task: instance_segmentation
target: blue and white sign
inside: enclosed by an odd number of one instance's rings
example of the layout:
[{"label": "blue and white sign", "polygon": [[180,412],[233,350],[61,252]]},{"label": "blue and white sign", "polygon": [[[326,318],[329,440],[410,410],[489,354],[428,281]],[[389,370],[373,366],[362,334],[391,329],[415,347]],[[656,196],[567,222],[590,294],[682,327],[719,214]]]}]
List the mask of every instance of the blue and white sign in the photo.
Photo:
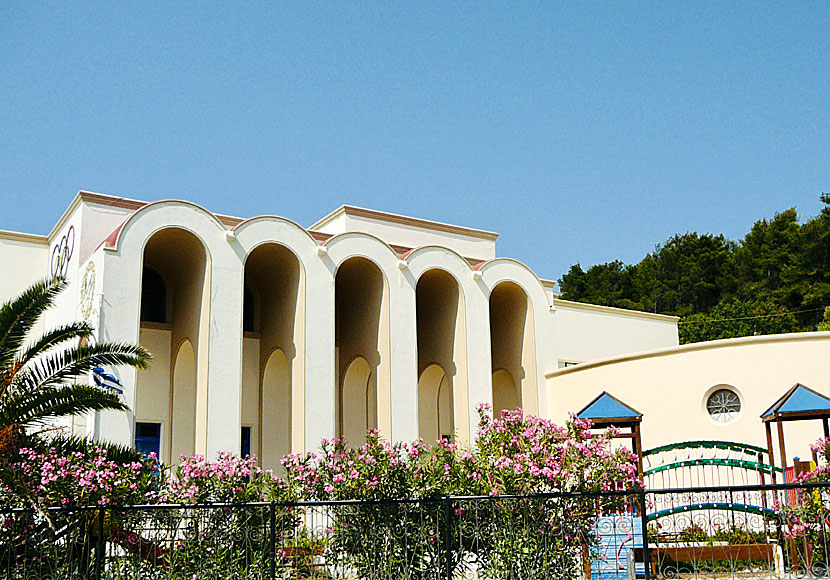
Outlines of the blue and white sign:
[{"label": "blue and white sign", "polygon": [[120,395],[123,394],[123,386],[118,378],[112,374],[107,372],[101,367],[92,367],[92,378],[97,386],[115,392]]},{"label": "blue and white sign", "polygon": [[[643,538],[641,520],[639,515],[627,513],[603,515],[597,521],[595,531],[599,541],[599,555],[592,558],[591,569],[591,580],[623,580],[629,578],[629,554],[633,548],[643,548]],[[635,572],[637,577],[644,577],[644,563],[635,563]]]}]

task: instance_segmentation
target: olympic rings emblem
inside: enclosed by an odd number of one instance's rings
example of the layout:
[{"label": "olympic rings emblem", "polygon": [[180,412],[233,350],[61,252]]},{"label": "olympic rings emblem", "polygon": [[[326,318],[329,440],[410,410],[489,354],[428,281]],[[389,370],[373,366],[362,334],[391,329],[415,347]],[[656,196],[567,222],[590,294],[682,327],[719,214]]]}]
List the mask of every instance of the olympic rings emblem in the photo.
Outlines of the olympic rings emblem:
[{"label": "olympic rings emblem", "polygon": [[53,280],[59,278],[65,278],[68,272],[70,261],[74,252],[75,240],[75,233],[74,226],[70,226],[67,232],[53,248],[50,263],[50,275]]}]

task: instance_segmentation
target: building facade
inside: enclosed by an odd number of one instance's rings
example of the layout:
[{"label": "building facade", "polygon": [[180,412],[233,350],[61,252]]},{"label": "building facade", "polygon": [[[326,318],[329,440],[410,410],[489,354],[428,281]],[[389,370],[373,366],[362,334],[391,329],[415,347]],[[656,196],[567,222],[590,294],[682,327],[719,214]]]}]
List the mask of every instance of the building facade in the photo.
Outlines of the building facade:
[{"label": "building facade", "polygon": [[275,467],[284,453],[316,449],[321,438],[342,435],[359,444],[370,427],[392,440],[435,439],[445,436],[468,442],[474,433],[478,403],[489,403],[496,410],[522,405],[528,412],[552,417],[562,408],[545,383],[546,374],[573,363],[678,345],[676,318],[559,300],[553,282],[542,280],[518,260],[496,257],[496,233],[347,206],[342,207],[306,229],[282,217],[262,216],[246,219],[217,215],[187,201],[144,202],[81,191],[48,236],[0,231],[0,261],[6,274],[0,282],[0,299],[4,301],[45,276],[64,276],[70,284],[44,322],[47,328],[71,319],[87,319],[96,329],[96,340],[139,342],[155,355],[150,370],[112,369],[131,413],[101,413],[73,420],[73,430],[158,451],[164,462],[175,462],[179,455],[227,450],[256,453],[265,467]]},{"label": "building facade", "polygon": [[[644,449],[686,441],[705,440],[732,441],[767,448],[766,432],[761,417],[791,386],[801,384],[826,396],[830,395],[830,332],[810,332],[778,335],[754,336],[689,344],[599,359],[578,366],[552,370],[546,374],[547,398],[555,403],[549,409],[554,420],[564,420],[568,413],[580,410],[601,392],[606,391],[642,413],[641,433]],[[785,432],[787,457],[807,460],[811,455],[810,445],[824,435],[823,422],[817,420],[789,421],[781,427]],[[778,432],[773,432],[773,449],[778,456]]]}]

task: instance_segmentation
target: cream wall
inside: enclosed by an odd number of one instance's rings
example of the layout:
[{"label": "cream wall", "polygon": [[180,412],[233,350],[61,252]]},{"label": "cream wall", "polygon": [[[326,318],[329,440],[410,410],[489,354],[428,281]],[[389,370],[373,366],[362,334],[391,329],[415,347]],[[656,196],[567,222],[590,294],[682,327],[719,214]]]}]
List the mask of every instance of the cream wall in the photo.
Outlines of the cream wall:
[{"label": "cream wall", "polygon": [[82,220],[81,225],[83,234],[78,248],[79,257],[82,261],[92,254],[101,242],[114,231],[129,217],[133,210],[128,208],[102,203],[82,203]]},{"label": "cream wall", "polygon": [[49,246],[46,237],[0,230],[0,268],[3,274],[0,278],[0,303],[5,302],[16,296],[35,282],[45,277],[48,273]]},{"label": "cream wall", "polygon": [[149,350],[153,355],[153,361],[149,369],[142,372],[141,383],[142,388],[138,390],[135,406],[135,421],[140,422],[157,422],[161,424],[161,432],[160,459],[167,463],[171,462],[171,450],[169,444],[171,406],[171,330],[145,327],[140,330],[140,344]]},{"label": "cream wall", "polygon": [[665,347],[679,345],[676,317],[639,312],[555,299],[553,303],[556,311],[553,321],[552,336],[545,371],[549,372],[559,367],[559,361],[579,362]]},{"label": "cream wall", "polygon": [[[760,415],[797,381],[830,397],[830,332],[763,336],[706,342],[600,360],[548,373],[546,377],[552,419],[564,422],[569,412],[577,412],[604,390],[643,413],[642,434],[644,448],[682,441],[708,439],[736,441],[766,447],[766,437]],[[810,457],[809,444],[823,435],[820,421],[787,422],[785,429],[788,459]],[[705,410],[706,399],[712,391],[727,385],[740,395],[742,407],[740,416],[732,423],[716,423]]]},{"label": "cream wall", "polygon": [[448,225],[435,222],[347,206],[343,206],[311,226],[310,229],[333,235],[352,232],[361,232],[380,238],[388,244],[412,248],[434,245],[449,248],[465,257],[481,261],[495,258],[495,244],[498,234],[481,230]]},{"label": "cream wall", "polygon": [[[263,456],[259,446],[260,439],[259,434],[261,411],[260,386],[261,377],[260,366],[260,339],[245,336],[243,340],[242,397],[241,426],[251,426],[251,453]],[[277,466],[268,465],[269,469]]]}]

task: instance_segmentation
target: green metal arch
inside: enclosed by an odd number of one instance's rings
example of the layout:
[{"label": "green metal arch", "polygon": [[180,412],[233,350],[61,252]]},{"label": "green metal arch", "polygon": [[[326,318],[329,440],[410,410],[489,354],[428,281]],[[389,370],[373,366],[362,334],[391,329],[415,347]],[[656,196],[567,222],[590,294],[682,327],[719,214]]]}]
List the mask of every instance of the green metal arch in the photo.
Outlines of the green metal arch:
[{"label": "green metal arch", "polygon": [[711,503],[704,503],[682,506],[678,506],[650,514],[647,514],[648,521],[654,521],[660,518],[672,515],[694,511],[711,510],[723,510],[734,511],[742,513],[749,513],[766,517],[777,517],[778,514],[772,509],[754,505],[723,502],[724,503],[713,502]]},{"label": "green metal arch", "polygon": [[744,469],[758,473],[767,474],[774,472],[779,473],[784,471],[779,467],[757,462],[733,459],[709,458],[703,458],[676,462],[658,466],[644,471],[643,475],[650,475],[664,471],[686,467],[707,466],[732,467]]},{"label": "green metal arch", "polygon": [[726,441],[710,440],[699,440],[693,441],[680,442],[661,446],[650,449],[643,452],[643,457],[654,454],[666,451],[695,448],[721,449],[725,449],[747,453],[748,452],[761,453],[765,454],[769,452],[764,448],[750,444]]}]

